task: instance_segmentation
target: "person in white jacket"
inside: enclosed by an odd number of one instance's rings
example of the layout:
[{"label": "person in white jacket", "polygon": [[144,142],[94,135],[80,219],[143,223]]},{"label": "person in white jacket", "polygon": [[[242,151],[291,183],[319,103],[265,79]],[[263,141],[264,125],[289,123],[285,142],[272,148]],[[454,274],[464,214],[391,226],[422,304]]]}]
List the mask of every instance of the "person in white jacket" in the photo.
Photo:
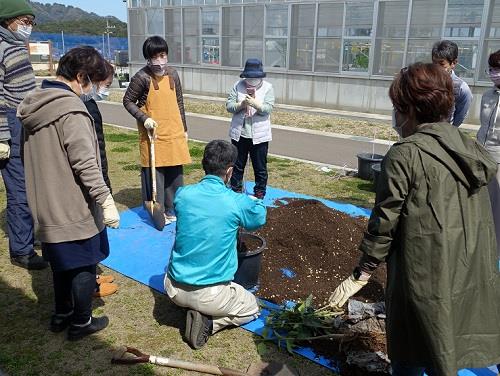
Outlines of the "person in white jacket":
[{"label": "person in white jacket", "polygon": [[272,139],[270,115],[274,105],[274,92],[272,84],[262,79],[266,77],[261,60],[257,59],[247,59],[244,71],[240,74],[241,79],[234,84],[228,96],[226,103],[226,110],[233,114],[229,135],[232,142],[238,149],[238,156],[230,183],[233,190],[237,192],[243,192],[243,176],[249,154],[253,167],[255,180],[254,193],[255,197],[263,199],[265,195],[268,177],[267,166],[267,157],[269,143]]},{"label": "person in white jacket", "polygon": [[[488,70],[488,74],[494,86],[484,93],[481,100],[480,121],[480,128],[477,134],[478,142],[485,147],[485,148],[496,161],[500,165],[500,120],[498,116],[499,112],[500,92],[500,49],[490,55],[488,62],[489,66]],[[497,250],[500,257],[500,169],[497,168],[496,178],[491,181],[488,186],[492,208],[497,240]]]}]

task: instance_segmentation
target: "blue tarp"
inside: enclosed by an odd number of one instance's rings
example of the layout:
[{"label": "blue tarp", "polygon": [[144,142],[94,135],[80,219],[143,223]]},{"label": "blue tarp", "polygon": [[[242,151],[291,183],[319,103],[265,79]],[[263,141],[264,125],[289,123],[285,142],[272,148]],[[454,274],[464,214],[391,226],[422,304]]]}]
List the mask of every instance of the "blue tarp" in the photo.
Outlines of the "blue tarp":
[{"label": "blue tarp", "polygon": [[[152,288],[161,293],[165,293],[163,283],[166,268],[169,261],[175,235],[175,224],[170,224],[161,232],[156,230],[152,225],[147,212],[141,207],[126,210],[120,214],[121,220],[119,229],[108,229],[108,234],[111,251],[110,255],[102,264]],[[264,201],[266,205],[272,206],[277,199],[286,202],[286,198],[316,199],[322,202],[327,206],[353,216],[370,216],[370,210],[362,208],[349,204],[344,204],[269,187]],[[334,362],[316,355],[310,348],[297,348],[296,353],[305,357],[332,370],[337,370]],[[260,336],[269,310],[263,309],[260,318],[242,327]],[[459,372],[459,376],[496,376],[496,372],[489,369],[479,369],[477,370],[463,370]],[[247,189],[251,192],[253,188],[253,183],[247,183]],[[290,273],[286,269],[284,273]],[[276,308],[273,304],[269,306]]]}]

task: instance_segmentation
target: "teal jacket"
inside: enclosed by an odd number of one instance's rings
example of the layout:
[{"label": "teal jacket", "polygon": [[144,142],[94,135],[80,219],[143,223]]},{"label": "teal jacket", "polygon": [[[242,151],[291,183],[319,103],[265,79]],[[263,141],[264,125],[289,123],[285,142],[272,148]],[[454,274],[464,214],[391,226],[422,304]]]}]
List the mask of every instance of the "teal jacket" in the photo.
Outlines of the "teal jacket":
[{"label": "teal jacket", "polygon": [[175,196],[174,205],[177,218],[176,238],[169,265],[168,274],[176,282],[190,285],[201,286],[232,281],[238,266],[236,244],[237,232],[240,226],[251,231],[259,228],[266,223],[266,208],[261,200],[255,200],[243,194],[234,192],[226,187],[222,179],[213,175],[207,175],[199,183],[179,188]]}]

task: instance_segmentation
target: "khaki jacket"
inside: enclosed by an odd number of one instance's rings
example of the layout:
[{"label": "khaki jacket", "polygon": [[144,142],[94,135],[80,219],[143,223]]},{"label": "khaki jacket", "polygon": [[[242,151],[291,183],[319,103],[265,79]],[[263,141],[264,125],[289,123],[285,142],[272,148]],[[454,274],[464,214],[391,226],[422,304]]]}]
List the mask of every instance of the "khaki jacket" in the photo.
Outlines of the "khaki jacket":
[{"label": "khaki jacket", "polygon": [[18,115],[24,127],[24,158],[27,196],[29,205],[32,212],[38,238],[43,242],[54,243],[86,239],[95,235],[104,229],[101,205],[110,193],[109,189],[104,182],[100,166],[100,158],[97,138],[92,119],[79,97],[71,91],[57,88],[37,88],[25,97],[18,109]]},{"label": "khaki jacket", "polygon": [[495,176],[497,165],[486,150],[464,133],[447,123],[423,124],[416,133],[395,144],[383,159],[375,206],[372,212],[367,231],[360,247],[365,254],[387,262],[388,277],[386,293],[387,323],[387,340],[390,359],[411,365],[434,368],[437,376],[457,376],[457,369],[482,367],[500,363],[500,276],[492,216],[487,184]]}]

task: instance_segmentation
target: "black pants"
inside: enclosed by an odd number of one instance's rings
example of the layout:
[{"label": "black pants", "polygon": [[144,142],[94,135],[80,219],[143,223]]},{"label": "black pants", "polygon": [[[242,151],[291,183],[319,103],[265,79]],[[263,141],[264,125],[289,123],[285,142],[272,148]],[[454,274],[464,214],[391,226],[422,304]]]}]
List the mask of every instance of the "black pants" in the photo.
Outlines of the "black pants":
[{"label": "black pants", "polygon": [[254,171],[255,182],[254,193],[256,197],[261,198],[265,196],[268,177],[267,166],[268,142],[266,142],[254,145],[252,139],[241,137],[239,141],[232,140],[233,145],[237,146],[238,152],[237,160],[234,166],[233,173],[231,179],[231,187],[234,191],[241,192],[242,190],[242,182],[245,168],[248,156],[249,153]]},{"label": "black pants", "polygon": [[[179,166],[157,167],[156,170],[157,200],[162,206],[165,214],[174,214],[174,208],[173,203],[176,191],[179,187],[183,186],[183,165],[177,165]],[[152,183],[151,168],[141,168],[141,188],[143,201],[152,201]]]},{"label": "black pants", "polygon": [[55,299],[55,310],[56,314],[66,314],[73,311],[71,323],[78,325],[84,324],[88,322],[91,316],[92,310],[92,299],[96,284],[96,264],[63,271],[53,271],[53,280]]}]

